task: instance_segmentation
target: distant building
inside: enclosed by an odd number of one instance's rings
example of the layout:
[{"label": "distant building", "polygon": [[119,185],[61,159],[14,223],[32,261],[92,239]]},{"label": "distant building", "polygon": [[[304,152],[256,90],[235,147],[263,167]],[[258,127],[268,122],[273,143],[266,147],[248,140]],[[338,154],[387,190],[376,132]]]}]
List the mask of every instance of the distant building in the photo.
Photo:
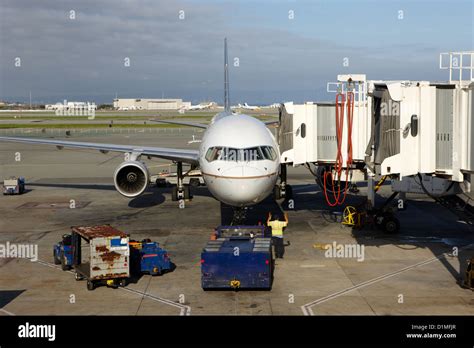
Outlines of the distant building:
[{"label": "distant building", "polygon": [[118,110],[176,110],[192,106],[190,102],[185,102],[181,99],[144,99],[122,98],[117,98],[119,99],[114,99],[113,104],[114,108]]}]

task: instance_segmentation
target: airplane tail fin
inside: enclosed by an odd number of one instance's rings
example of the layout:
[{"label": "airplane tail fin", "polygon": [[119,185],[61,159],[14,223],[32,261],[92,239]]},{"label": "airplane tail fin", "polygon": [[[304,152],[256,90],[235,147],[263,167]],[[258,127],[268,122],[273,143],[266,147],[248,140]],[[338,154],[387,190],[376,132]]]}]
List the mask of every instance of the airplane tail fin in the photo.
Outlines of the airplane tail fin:
[{"label": "airplane tail fin", "polygon": [[228,61],[227,42],[227,38],[225,38],[224,41],[224,110],[228,112],[230,112],[229,90]]}]

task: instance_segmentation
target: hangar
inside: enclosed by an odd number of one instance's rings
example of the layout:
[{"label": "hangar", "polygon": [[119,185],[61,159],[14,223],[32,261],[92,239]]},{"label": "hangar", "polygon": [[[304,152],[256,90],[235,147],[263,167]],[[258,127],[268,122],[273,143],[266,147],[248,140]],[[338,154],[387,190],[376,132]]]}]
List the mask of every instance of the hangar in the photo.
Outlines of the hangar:
[{"label": "hangar", "polygon": [[118,110],[169,110],[185,108],[191,106],[191,102],[185,102],[181,99],[155,99],[133,98],[116,98],[113,102],[114,108]]}]

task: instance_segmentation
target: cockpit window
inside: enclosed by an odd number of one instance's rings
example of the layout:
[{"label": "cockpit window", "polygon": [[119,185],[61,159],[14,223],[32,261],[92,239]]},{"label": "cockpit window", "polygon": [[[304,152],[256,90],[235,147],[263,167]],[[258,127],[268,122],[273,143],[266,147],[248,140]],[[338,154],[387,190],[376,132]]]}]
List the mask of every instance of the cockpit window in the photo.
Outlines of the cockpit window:
[{"label": "cockpit window", "polygon": [[269,146],[264,146],[260,147],[262,148],[265,159],[272,160],[272,161],[276,160],[277,156],[277,155],[273,147]]},{"label": "cockpit window", "polygon": [[205,157],[208,162],[211,162],[218,159],[219,155],[219,150],[220,152],[222,148],[216,147],[210,147],[207,151],[207,152]]},{"label": "cockpit window", "polygon": [[205,158],[209,162],[217,160],[227,161],[244,162],[264,160],[268,160],[275,161],[277,157],[276,151],[270,146],[258,146],[254,147],[242,149],[223,147],[212,147],[207,150]]}]

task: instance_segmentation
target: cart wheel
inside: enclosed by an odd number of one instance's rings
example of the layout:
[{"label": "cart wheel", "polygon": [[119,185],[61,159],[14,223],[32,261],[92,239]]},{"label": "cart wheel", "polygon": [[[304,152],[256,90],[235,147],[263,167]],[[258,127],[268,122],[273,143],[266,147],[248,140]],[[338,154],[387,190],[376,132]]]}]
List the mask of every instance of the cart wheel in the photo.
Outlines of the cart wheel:
[{"label": "cart wheel", "polygon": [[190,185],[191,186],[196,187],[200,186],[200,182],[199,179],[195,178],[191,178],[189,183]]},{"label": "cart wheel", "polygon": [[172,201],[178,201],[178,191],[177,186],[174,186],[172,190]]},{"label": "cart wheel", "polygon": [[153,276],[162,275],[162,270],[159,268],[154,268],[151,272],[150,270],[150,275]]},{"label": "cart wheel", "polygon": [[61,264],[61,262],[57,257],[56,253],[53,251],[53,254],[54,264],[57,265]]},{"label": "cart wheel", "polygon": [[187,200],[191,199],[192,197],[190,190],[190,186],[189,185],[185,185],[187,186],[184,186],[184,199]]},{"label": "cart wheel", "polygon": [[66,271],[70,269],[71,268],[67,265],[65,263],[64,253],[61,250],[60,255],[60,259],[61,269],[64,271]]},{"label": "cart wheel", "polygon": [[87,283],[87,288],[90,292],[91,291],[95,289],[95,284],[90,280],[88,280]]},{"label": "cart wheel", "polygon": [[383,219],[382,225],[383,229],[386,233],[393,234],[394,234],[398,233],[400,228],[400,224],[398,219],[392,215],[385,215]]},{"label": "cart wheel", "polygon": [[85,279],[83,277],[83,276],[76,272],[75,275],[75,280],[78,281]]},{"label": "cart wheel", "polygon": [[127,278],[123,278],[119,280],[119,286],[122,287],[126,287],[128,284],[128,280]]}]

